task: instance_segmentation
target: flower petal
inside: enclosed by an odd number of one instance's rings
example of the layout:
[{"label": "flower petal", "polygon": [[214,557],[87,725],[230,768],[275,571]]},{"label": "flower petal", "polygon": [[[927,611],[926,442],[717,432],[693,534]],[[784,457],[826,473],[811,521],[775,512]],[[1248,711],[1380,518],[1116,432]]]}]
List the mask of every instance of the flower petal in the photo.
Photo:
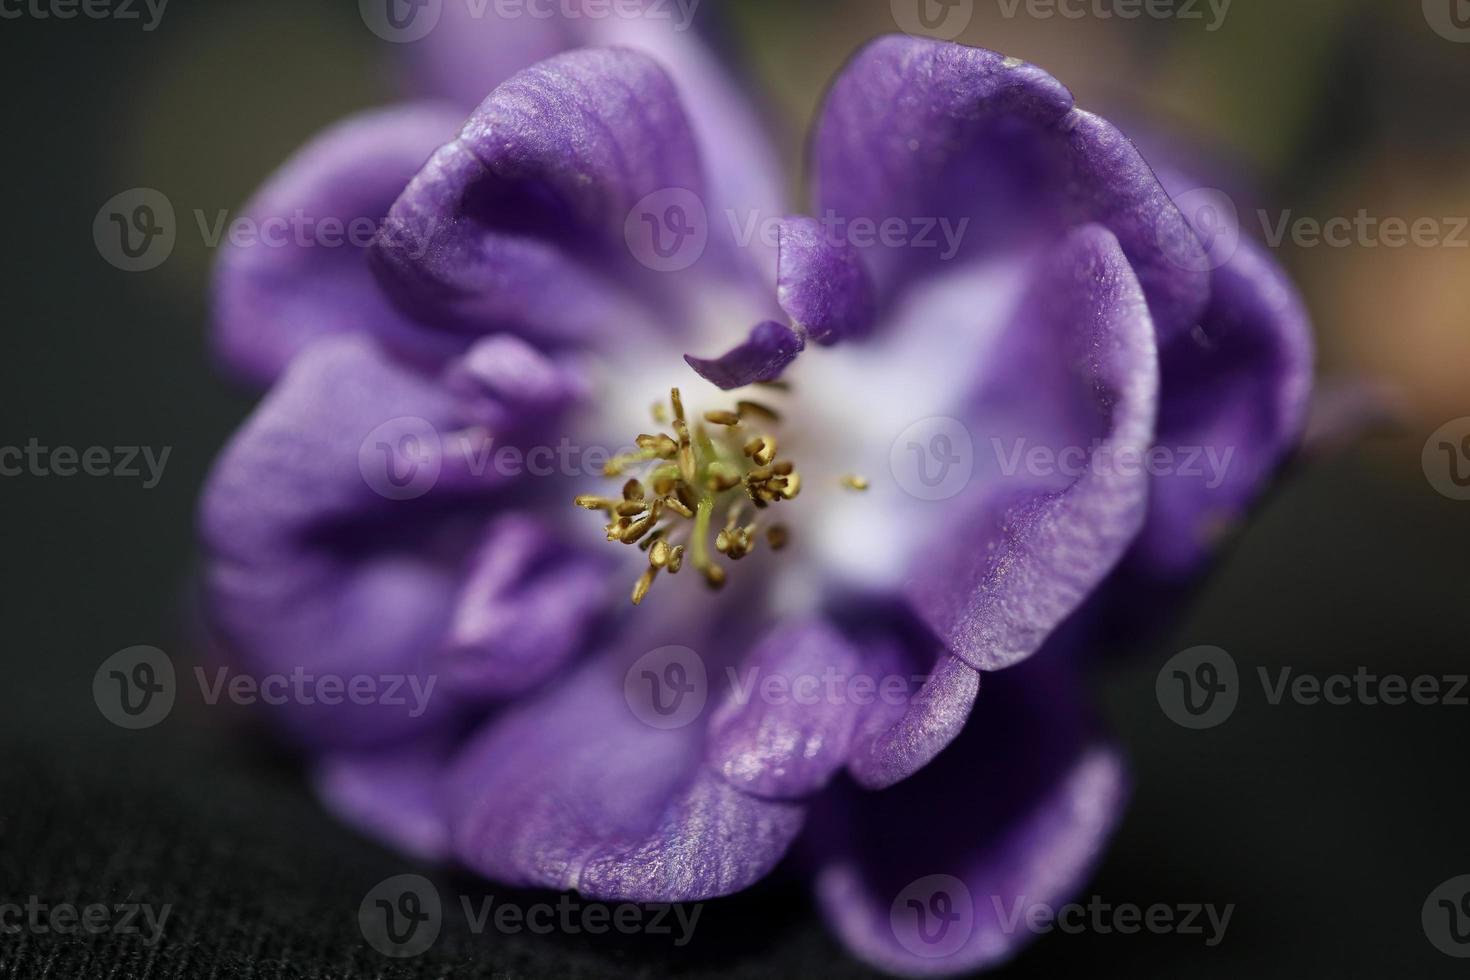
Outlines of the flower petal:
[{"label": "flower petal", "polygon": [[200,525],[207,554],[206,599],[215,628],[244,669],[256,675],[367,677],[418,696],[405,699],[349,699],[337,704],[291,697],[278,713],[299,738],[313,744],[359,746],[387,742],[431,729],[458,710],[452,693],[437,685],[433,656],[442,646],[459,591],[463,565],[490,508],[511,478],[485,465],[489,435],[477,426],[464,403],[436,377],[395,363],[368,337],[346,336],[322,340],[301,353],[217,461],[202,499]]},{"label": "flower petal", "polygon": [[[835,794],[814,810],[802,850],[813,858],[815,892],[824,916],[846,946],[867,964],[901,976],[964,974],[1009,959],[1030,937],[1023,914],[1032,903],[1059,906],[1083,884],[1120,816],[1126,797],[1126,774],[1117,753],[1096,737],[1089,710],[1079,694],[1079,680],[1049,652],[1020,667],[990,676],[974,718],[960,738],[927,769],[897,787],[877,793]],[[914,833],[915,814],[923,815],[923,833]]]},{"label": "flower petal", "polygon": [[607,562],[562,543],[544,523],[526,514],[511,514],[497,518],[486,531],[457,596],[446,648],[436,663],[456,692],[494,698],[519,694],[544,681],[584,645],[595,618],[609,606]]},{"label": "flower petal", "polygon": [[330,753],[315,765],[312,782],[319,797],[341,820],[368,835],[422,861],[443,861],[448,855],[448,829],[439,800],[440,782],[446,752],[439,739],[418,741],[406,747],[377,747],[369,751]]},{"label": "flower petal", "polygon": [[275,379],[294,355],[317,338],[342,333],[367,332],[396,347],[426,357],[445,357],[457,348],[452,340],[417,327],[392,308],[376,287],[367,259],[367,248],[395,200],[436,147],[452,136],[464,119],[460,112],[439,104],[422,104],[372,111],[347,120],[321,134],[284,165],[244,207],[242,216],[252,222],[259,235],[247,242],[226,234],[215,271],[212,343],[217,357],[231,374],[263,386]]},{"label": "flower petal", "polygon": [[511,17],[494,16],[495,9],[464,3],[446,3],[438,26],[421,41],[407,46],[410,64],[420,90],[455,100],[467,113],[514,73],[565,50],[581,47],[621,47],[641,52],[655,60],[669,73],[688,112],[708,171],[714,211],[741,207],[763,216],[785,213],[782,205],[784,180],[763,122],[701,34],[709,21],[706,8],[649,2],[639,15],[584,9],[575,3],[558,3],[555,16],[532,16],[528,10]]},{"label": "flower petal", "polygon": [[[864,249],[885,303],[918,272],[933,271],[940,264],[1053,237],[1070,224],[1101,223],[1113,232],[1143,285],[1161,337],[1188,330],[1196,323],[1208,297],[1208,278],[1192,260],[1204,252],[1186,222],[1132,144],[1107,122],[1075,108],[1070,92],[1040,69],[986,50],[907,36],[890,36],[873,41],[842,71],[826,100],[815,135],[816,198],[822,211],[844,222],[901,223],[897,247]],[[963,247],[948,255],[933,238],[936,223]],[[918,248],[926,228],[932,245]]]},{"label": "flower petal", "polygon": [[[957,657],[979,670],[999,669],[1029,656],[1114,568],[1141,528],[1147,503],[1147,475],[1141,465],[1119,465],[1117,459],[1141,459],[1153,441],[1158,392],[1158,364],[1152,325],[1139,285],[1114,235],[1098,225],[1077,230],[1039,264],[1018,315],[991,354],[979,393],[963,413],[971,431],[995,433],[989,445],[1002,445],[1000,473],[972,479],[923,516],[938,528],[929,547],[920,550],[903,591],[920,617]],[[1075,477],[1067,472],[1033,472],[1023,465],[1008,474],[1004,457],[1013,451],[1023,460],[1035,449],[1049,450],[1053,458],[1066,459],[1070,450],[1084,461]]]},{"label": "flower petal", "polygon": [[884,699],[875,702],[863,716],[853,737],[848,763],[849,771],[858,784],[868,789],[884,789],[908,778],[928,764],[960,734],[969,718],[980,688],[980,673],[956,657],[947,654],[940,656],[916,693],[896,704]]},{"label": "flower petal", "polygon": [[666,192],[702,198],[704,186],[698,150],[672,83],[653,61],[630,50],[579,50],[541,62],[500,85],[478,109],[455,140],[438,150],[391,208],[390,224],[405,233],[402,241],[375,250],[376,270],[399,307],[453,332],[512,332],[546,343],[622,342],[635,330],[649,330],[654,307],[667,300],[672,277],[638,266],[625,240],[625,224],[640,200]]},{"label": "flower petal", "polygon": [[723,390],[731,390],[755,383],[776,380],[805,347],[804,339],[787,327],[773,321],[763,321],[752,328],[746,340],[719,357],[708,359],[685,355],[684,359],[701,377]]},{"label": "flower petal", "polygon": [[791,329],[774,322],[763,322],[752,329],[749,339],[718,358],[706,359],[686,355],[686,361],[707,380],[726,390],[761,381],[774,381],[802,351],[808,338],[824,346],[865,335],[872,329],[876,310],[872,284],[857,249],[833,237],[816,219],[797,217],[782,219],[778,227],[778,303],[789,319]]},{"label": "flower petal", "polygon": [[1128,570],[1153,578],[1183,580],[1200,572],[1223,534],[1237,525],[1302,436],[1311,395],[1314,355],[1308,314],[1287,274],[1261,246],[1244,238],[1230,260],[1214,273],[1213,299],[1199,330],[1177,339],[1161,351],[1162,383],[1157,444],[1170,451],[1173,464],[1151,480],[1148,520],[1128,560]]},{"label": "flower petal", "polygon": [[590,898],[656,902],[701,900],[742,890],[769,872],[798,833],[805,813],[802,805],[756,798],[733,787],[703,763],[703,725],[661,729],[641,722],[625,699],[624,680],[630,657],[610,655],[595,659],[562,684],[533,699],[520,702],[508,715],[492,723],[463,750],[449,777],[449,806],[455,855],[480,874],[515,885],[573,889]]},{"label": "flower petal", "polygon": [[865,671],[861,652],[831,625],[815,620],[785,624],[770,632],[744,660],[722,706],[712,715],[708,756],[711,766],[733,785],[753,794],[778,798],[799,798],[822,788],[846,760],[854,725],[863,703],[877,691],[855,696],[852,683],[859,678],[875,679]]}]

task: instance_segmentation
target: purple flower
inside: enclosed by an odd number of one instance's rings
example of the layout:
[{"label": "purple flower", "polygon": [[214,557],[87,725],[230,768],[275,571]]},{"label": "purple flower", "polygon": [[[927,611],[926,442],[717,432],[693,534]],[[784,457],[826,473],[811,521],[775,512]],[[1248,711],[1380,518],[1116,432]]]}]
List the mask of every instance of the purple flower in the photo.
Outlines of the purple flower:
[{"label": "purple flower", "polygon": [[[790,853],[835,932],[859,958],[899,974],[950,974],[1003,961],[1030,935],[1005,915],[1017,902],[1061,904],[1084,882],[1125,802],[1126,771],[1087,699],[1081,669],[1121,611],[1160,621],[1297,442],[1313,358],[1305,313],[1281,270],[1249,240],[1219,261],[1170,198],[1189,184],[1146,165],[1133,144],[1040,69],[987,51],[901,36],[866,46],[836,78],[813,133],[810,216],[790,216],[755,119],[692,39],[556,52],[570,39],[551,35],[493,58],[425,61],[451,96],[490,93],[468,116],[451,101],[372,111],[323,134],[274,176],[249,207],[253,217],[371,218],[381,230],[370,248],[229,248],[217,269],[215,343],[226,367],[270,391],[218,462],[201,505],[211,622],[243,670],[344,679],[345,696],[288,699],[278,720],[311,753],[322,797],[349,821],[424,859],[453,859],[495,880],[627,901],[695,901],[745,889]],[[551,56],[508,78],[498,57]]]}]

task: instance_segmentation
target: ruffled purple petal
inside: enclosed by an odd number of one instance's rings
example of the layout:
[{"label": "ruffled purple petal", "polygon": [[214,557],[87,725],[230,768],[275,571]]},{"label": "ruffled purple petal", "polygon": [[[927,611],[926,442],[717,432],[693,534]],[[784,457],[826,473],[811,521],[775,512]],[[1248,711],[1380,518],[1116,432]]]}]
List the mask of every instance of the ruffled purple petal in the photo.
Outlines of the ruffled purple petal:
[{"label": "ruffled purple petal", "polygon": [[779,798],[800,798],[821,789],[846,761],[855,723],[865,704],[879,693],[873,689],[854,690],[854,685],[863,678],[871,686],[876,679],[865,669],[861,651],[832,626],[818,620],[781,625],[760,642],[739,667],[739,674],[726,693],[725,703],[712,715],[708,756],[710,765],[735,786],[758,795]]},{"label": "ruffled purple petal", "polygon": [[445,651],[436,663],[455,692],[482,697],[504,697],[524,692],[544,681],[584,646],[598,615],[611,606],[613,597],[607,593],[608,563],[599,556],[567,545],[542,522],[528,515],[514,514],[498,517],[484,534],[456,598]]},{"label": "ruffled purple petal", "polygon": [[[828,96],[815,135],[817,198],[822,215],[833,214],[850,228],[862,218],[875,227],[897,221],[896,245],[864,248],[885,302],[918,273],[934,271],[943,263],[1009,250],[1059,234],[1069,224],[1100,223],[1113,232],[1142,284],[1162,338],[1193,328],[1208,299],[1208,277],[1202,270],[1203,250],[1186,222],[1132,144],[1107,122],[1075,108],[1070,92],[1043,70],[993,52],[913,37],[893,36],[873,41],[842,71]],[[934,232],[945,221],[959,248],[948,256]]]},{"label": "ruffled purple petal", "polygon": [[1129,570],[1152,578],[1182,580],[1199,573],[1223,536],[1238,526],[1257,497],[1301,438],[1311,397],[1314,353],[1308,314],[1287,274],[1261,246],[1244,238],[1228,262],[1214,273],[1212,302],[1198,332],[1178,338],[1161,352],[1162,385],[1157,443],[1170,454],[1151,481],[1148,520],[1128,560]]},{"label": "ruffled purple petal", "polygon": [[347,336],[322,340],[301,353],[218,460],[203,495],[200,523],[206,552],[205,595],[214,626],[240,666],[253,676],[367,678],[384,697],[348,698],[337,704],[292,696],[276,709],[297,738],[317,745],[360,746],[383,743],[435,728],[458,711],[457,698],[439,679],[434,661],[462,596],[465,565],[495,497],[513,481],[489,463],[488,447],[501,433],[486,432],[441,378],[393,362],[368,338]]},{"label": "ruffled purple petal", "polygon": [[[924,517],[940,525],[930,545],[920,550],[903,591],[917,613],[954,654],[976,669],[995,670],[1012,664],[1035,652],[1057,626],[1083,602],[1119,561],[1141,528],[1147,505],[1148,475],[1141,462],[1153,439],[1158,395],[1158,362],[1151,320],[1140,287],[1114,235],[1098,225],[1077,230],[1040,263],[1016,317],[990,355],[978,397],[962,411],[982,453],[997,447],[998,468],[974,479]],[[1035,449],[1049,450],[1053,459],[1074,459],[1076,471],[1031,469],[1026,462]]]},{"label": "ruffled purple petal", "polygon": [[778,230],[777,301],[789,319],[790,328],[771,321],[759,323],[744,342],[717,358],[706,359],[686,355],[685,360],[704,378],[726,390],[761,381],[775,381],[804,348],[808,339],[825,346],[864,336],[872,329],[876,308],[872,284],[857,249],[833,236],[815,219],[798,217],[782,219]]},{"label": "ruffled purple petal", "polygon": [[579,50],[541,62],[500,85],[476,111],[455,140],[437,151],[390,210],[390,225],[404,232],[401,240],[374,249],[379,278],[402,310],[448,330],[475,333],[502,331],[533,338],[540,343],[616,343],[650,327],[653,314],[678,277],[637,265],[624,234],[637,204],[661,193],[682,204],[692,225],[708,220],[686,212],[705,195],[699,152],[671,81],[653,61],[630,50]]},{"label": "ruffled purple petal", "polygon": [[788,218],[781,223],[779,234],[778,301],[796,329],[819,344],[827,345],[864,336],[872,329],[876,308],[873,286],[858,250],[849,243],[834,237],[814,218]]},{"label": "ruffled purple petal", "polygon": [[630,657],[604,656],[536,698],[521,701],[508,715],[489,724],[461,753],[449,777],[448,802],[454,854],[470,868],[490,878],[517,885],[576,890],[588,898],[657,902],[701,900],[742,890],[769,872],[798,833],[806,811],[799,804],[762,799],[737,789],[704,764],[703,724],[661,729],[641,721],[624,694],[625,672],[635,665]]},{"label": "ruffled purple petal", "polygon": [[1031,938],[1025,912],[1033,903],[1060,907],[1083,885],[1119,819],[1127,794],[1126,774],[1118,753],[1098,738],[1089,706],[1080,698],[1078,677],[1050,651],[1021,667],[990,676],[972,721],[960,738],[927,769],[895,788],[876,793],[834,793],[815,808],[802,848],[814,863],[814,887],[822,913],[847,948],[868,964],[900,976],[958,975],[1006,961]]},{"label": "ruffled purple petal", "polygon": [[[473,4],[446,2],[439,24],[424,40],[405,46],[418,90],[454,100],[468,113],[514,73],[563,51],[579,47],[624,47],[650,56],[670,74],[688,113],[708,171],[713,213],[732,208],[764,217],[784,213],[781,169],[762,120],[703,37],[710,18],[706,8],[691,6],[689,23],[678,4],[660,2],[640,16],[612,14],[605,5],[592,12],[558,3],[556,17],[533,17],[526,11],[513,18],[496,17],[493,4],[478,18]],[[559,15],[569,8],[579,16]]]},{"label": "ruffled purple petal", "polygon": [[295,155],[257,193],[242,211],[258,233],[251,239],[238,241],[226,233],[215,272],[212,344],[220,361],[233,375],[262,386],[274,380],[293,356],[316,338],[342,333],[367,332],[402,350],[427,358],[442,358],[456,350],[450,339],[422,330],[392,308],[375,285],[367,259],[368,248],[393,203],[435,149],[453,135],[463,120],[462,113],[437,103],[397,107],[365,113],[327,130]]},{"label": "ruffled purple petal", "polygon": [[684,360],[702,377],[723,390],[731,390],[755,383],[776,380],[805,347],[804,339],[789,328],[773,321],[764,321],[752,328],[746,340],[721,356],[707,359],[686,354]]},{"label": "ruffled purple petal", "polygon": [[[898,701],[880,698],[865,712],[853,736],[848,761],[848,770],[858,784],[868,789],[884,789],[910,777],[932,761],[961,733],[975,704],[980,687],[980,673],[958,658],[946,654],[939,657],[915,693]],[[883,661],[897,665],[912,662],[905,656]]]},{"label": "ruffled purple petal", "polygon": [[380,747],[364,752],[342,752],[325,755],[314,767],[312,782],[316,791],[327,807],[348,825],[419,860],[437,862],[448,858],[448,829],[439,797],[446,750],[440,739],[430,739],[400,748]]}]

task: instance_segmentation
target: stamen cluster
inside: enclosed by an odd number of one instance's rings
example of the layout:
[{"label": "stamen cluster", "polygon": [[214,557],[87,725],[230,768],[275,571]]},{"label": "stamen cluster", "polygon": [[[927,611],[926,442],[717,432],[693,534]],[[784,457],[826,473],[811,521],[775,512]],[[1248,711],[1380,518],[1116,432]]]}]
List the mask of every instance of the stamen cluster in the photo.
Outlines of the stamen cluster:
[{"label": "stamen cluster", "polygon": [[[727,572],[708,553],[715,511],[724,510],[724,526],[713,535],[714,550],[734,562],[754,552],[762,529],[760,512],[779,502],[794,499],[801,491],[801,477],[790,460],[778,459],[776,438],[752,428],[753,421],[779,422],[778,412],[756,401],[740,400],[733,411],[709,411],[690,429],[678,387],[670,392],[673,433],[639,434],[636,451],[612,458],[604,468],[604,476],[615,478],[642,471],[624,483],[620,497],[578,496],[576,505],[608,514],[607,540],[638,547],[648,555],[648,566],[636,583],[631,597],[635,605],[644,600],[660,570],[677,575],[687,556],[712,590],[724,586]],[[770,524],[763,533],[769,547],[776,552],[787,544],[790,534],[782,524]],[[663,402],[653,405],[654,421],[665,425],[671,417]]]}]

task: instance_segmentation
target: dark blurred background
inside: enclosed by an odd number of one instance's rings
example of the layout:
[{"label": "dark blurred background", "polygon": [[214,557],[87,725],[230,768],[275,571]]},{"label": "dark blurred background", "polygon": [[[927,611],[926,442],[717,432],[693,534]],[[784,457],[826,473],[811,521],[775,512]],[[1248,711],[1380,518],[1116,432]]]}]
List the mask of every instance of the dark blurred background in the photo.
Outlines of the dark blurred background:
[{"label": "dark blurred background", "polygon": [[[781,874],[742,897],[709,904],[690,948],[644,939],[471,935],[453,915],[432,951],[401,964],[374,953],[356,927],[357,904],[374,883],[413,866],[342,828],[317,807],[293,761],[225,712],[182,701],[163,725],[131,733],[108,723],[92,699],[92,675],[112,652],[148,643],[189,664],[194,500],[212,457],[252,404],[211,372],[204,346],[210,252],[189,215],[234,210],[286,156],[328,122],[395,97],[389,49],[365,28],[352,2],[173,0],[151,32],[137,21],[34,18],[15,0],[1,0],[0,65],[5,220],[1,237],[0,445],[171,447],[157,486],[120,478],[0,477],[5,655],[0,690],[0,900],[171,904],[165,938],[0,935],[0,977],[862,976],[813,917],[798,881]],[[1450,977],[1467,969],[1432,946],[1419,917],[1431,890],[1470,869],[1469,706],[1271,705],[1253,683],[1226,724],[1201,732],[1174,726],[1155,700],[1155,674],[1168,655],[1200,643],[1224,647],[1252,679],[1257,669],[1443,676],[1469,672],[1470,504],[1441,495],[1420,459],[1431,433],[1470,411],[1470,231],[1457,246],[1281,245],[1276,255],[1296,273],[1316,318],[1324,379],[1375,378],[1395,385],[1395,425],[1301,462],[1180,624],[1099,676],[1109,714],[1134,760],[1138,791],[1116,843],[1087,892],[1115,903],[1234,903],[1235,915],[1219,946],[1183,935],[1050,935],[997,976]],[[1273,215],[1434,219],[1449,231],[1470,212],[1470,44],[1444,24],[1470,23],[1470,3],[1408,0],[1235,0],[1216,31],[1204,20],[1004,17],[996,0],[978,0],[965,40],[1045,65],[1092,107],[1183,128],[1200,146],[1229,147]],[[793,176],[800,171],[803,133],[830,76],[863,39],[895,29],[888,1],[743,0],[726,6],[730,45],[765,88]],[[162,267],[130,275],[103,260],[93,242],[92,221],[108,198],[136,186],[161,190],[181,215],[177,246]],[[449,877],[445,895],[504,890]]]}]

